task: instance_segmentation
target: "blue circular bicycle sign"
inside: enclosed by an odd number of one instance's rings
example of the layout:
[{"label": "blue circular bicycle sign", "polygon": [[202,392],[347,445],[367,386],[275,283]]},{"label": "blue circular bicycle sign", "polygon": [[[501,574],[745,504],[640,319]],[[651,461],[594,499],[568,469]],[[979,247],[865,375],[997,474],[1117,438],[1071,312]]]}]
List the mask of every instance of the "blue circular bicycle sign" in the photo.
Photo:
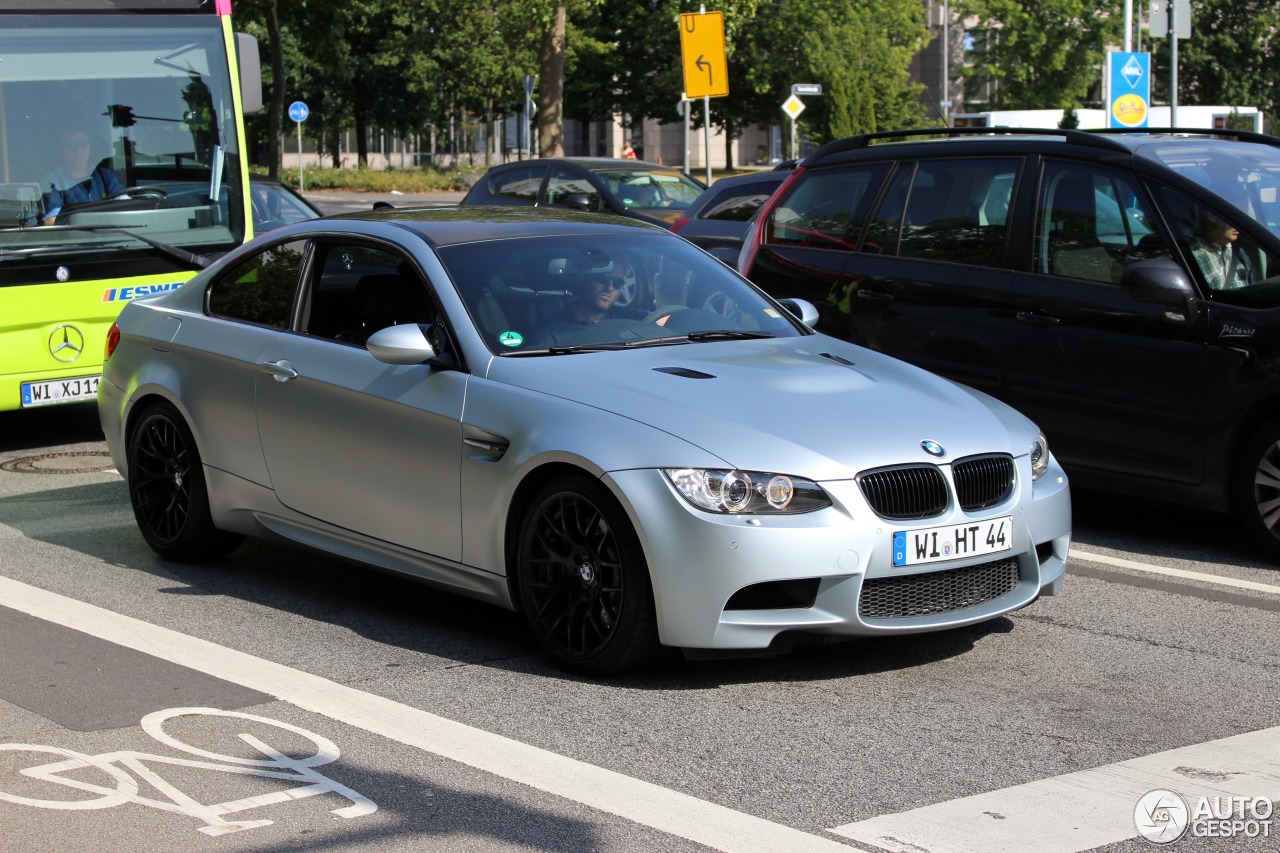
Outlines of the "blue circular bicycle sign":
[{"label": "blue circular bicycle sign", "polygon": [[291,119],[299,123],[303,122],[309,117],[309,110],[306,104],[301,101],[295,101],[288,107],[288,114]]}]

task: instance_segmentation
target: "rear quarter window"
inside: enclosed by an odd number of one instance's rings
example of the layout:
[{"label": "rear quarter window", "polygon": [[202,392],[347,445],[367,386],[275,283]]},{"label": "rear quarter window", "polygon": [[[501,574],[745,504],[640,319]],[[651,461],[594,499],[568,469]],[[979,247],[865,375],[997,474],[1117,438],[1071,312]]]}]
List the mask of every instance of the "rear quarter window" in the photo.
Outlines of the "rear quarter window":
[{"label": "rear quarter window", "polygon": [[877,163],[856,166],[814,170],[803,174],[787,197],[773,210],[765,229],[764,241],[768,243],[850,251],[854,249],[871,205],[889,169],[889,164]]},{"label": "rear quarter window", "polygon": [[217,280],[210,288],[208,296],[208,312],[215,316],[283,329],[289,327],[290,311],[299,276],[306,241],[293,241],[272,246],[242,261]]}]

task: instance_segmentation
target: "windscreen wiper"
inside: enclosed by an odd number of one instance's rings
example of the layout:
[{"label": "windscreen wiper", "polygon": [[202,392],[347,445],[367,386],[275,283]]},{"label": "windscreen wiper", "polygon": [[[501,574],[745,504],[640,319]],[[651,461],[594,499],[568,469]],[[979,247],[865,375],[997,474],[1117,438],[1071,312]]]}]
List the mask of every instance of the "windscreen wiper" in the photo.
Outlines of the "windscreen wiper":
[{"label": "windscreen wiper", "polygon": [[706,330],[691,332],[675,335],[644,339],[628,342],[623,346],[638,347],[718,340],[773,338],[773,334],[769,332],[750,330]]},{"label": "windscreen wiper", "polygon": [[[57,231],[100,232],[109,232],[122,233],[154,248],[170,258],[198,269],[204,269],[213,262],[206,256],[190,252],[139,234],[135,231],[122,226],[108,225],[49,225],[47,226],[24,226],[0,228],[0,233],[33,232],[43,233]],[[57,247],[58,250],[64,250],[70,247]]]},{"label": "windscreen wiper", "polygon": [[750,339],[771,338],[775,336],[770,332],[751,330],[705,330],[689,332],[687,336],[688,340],[693,341]]}]

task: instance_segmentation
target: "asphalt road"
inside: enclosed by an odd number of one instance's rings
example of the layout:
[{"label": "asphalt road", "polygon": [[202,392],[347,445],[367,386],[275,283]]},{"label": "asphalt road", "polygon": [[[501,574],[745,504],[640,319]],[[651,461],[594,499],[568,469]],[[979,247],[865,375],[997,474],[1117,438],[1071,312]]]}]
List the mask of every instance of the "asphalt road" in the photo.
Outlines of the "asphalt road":
[{"label": "asphalt road", "polygon": [[[688,662],[676,657],[651,670],[602,683],[566,676],[541,661],[517,616],[388,576],[272,544],[251,541],[225,558],[188,566],[159,560],[146,548],[131,519],[126,486],[110,466],[91,405],[0,415],[0,847],[1,851],[522,850],[586,851],[817,850],[1135,851],[1152,849],[1133,824],[1140,795],[1167,787],[1196,809],[1199,796],[1240,796],[1258,810],[1280,798],[1280,667],[1272,650],[1280,629],[1280,570],[1254,557],[1232,520],[1090,495],[1076,495],[1076,539],[1064,594],[981,626],[940,634],[856,642],[795,652],[781,658]],[[1278,850],[1277,838],[1187,838],[1171,850]],[[1279,835],[1280,816],[1254,825]]]}]

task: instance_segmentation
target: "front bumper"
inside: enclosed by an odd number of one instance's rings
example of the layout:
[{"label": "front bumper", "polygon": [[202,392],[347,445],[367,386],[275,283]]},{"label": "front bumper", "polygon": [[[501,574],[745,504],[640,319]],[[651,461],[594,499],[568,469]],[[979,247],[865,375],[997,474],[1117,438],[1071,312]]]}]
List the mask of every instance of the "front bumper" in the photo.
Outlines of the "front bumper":
[{"label": "front bumper", "polygon": [[[667,645],[693,649],[764,649],[782,632],[800,632],[834,636],[857,636],[934,631],[978,623],[1026,606],[1040,596],[1060,592],[1070,542],[1071,514],[1068,481],[1055,459],[1042,479],[1033,483],[1026,458],[1018,460],[1018,483],[1009,501],[980,513],[967,514],[954,506],[941,516],[912,523],[880,519],[870,510],[854,480],[822,483],[835,505],[821,511],[791,516],[725,516],[696,510],[677,495],[659,470],[614,471],[606,477],[624,502],[640,536],[652,578],[661,640]],[[894,568],[890,549],[894,531],[975,521],[1006,515],[1013,518],[1012,548],[995,556],[959,559],[913,567]],[[860,606],[864,590],[886,579],[911,578],[900,586],[964,588],[967,577],[984,574],[994,560],[1016,560],[1016,573],[1005,592],[973,604],[968,596],[954,609],[886,617],[867,615]],[[773,586],[816,591],[801,604],[779,601],[760,606]],[[734,597],[740,590],[762,584],[763,596]]]}]

